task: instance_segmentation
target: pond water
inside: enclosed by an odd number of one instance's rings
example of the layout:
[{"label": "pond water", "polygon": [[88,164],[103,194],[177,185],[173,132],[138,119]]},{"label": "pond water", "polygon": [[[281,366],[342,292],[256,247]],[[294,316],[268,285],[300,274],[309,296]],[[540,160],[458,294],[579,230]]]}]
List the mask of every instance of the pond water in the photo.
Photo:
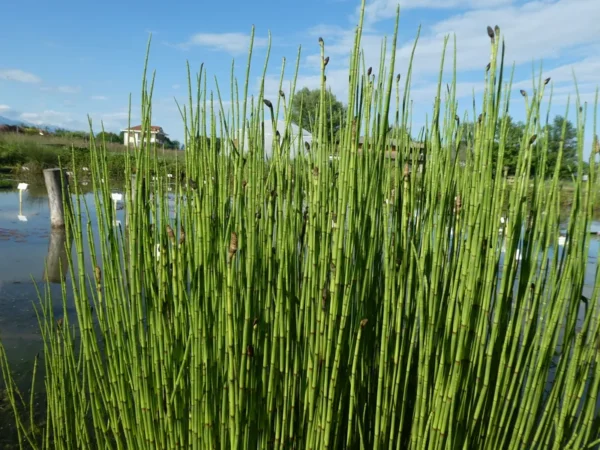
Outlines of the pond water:
[{"label": "pond water", "polygon": [[[56,315],[62,315],[62,299],[59,262],[64,262],[65,258],[57,250],[64,248],[65,236],[60,233],[51,233],[48,201],[44,186],[24,191],[20,203],[18,191],[0,191],[0,336],[15,374],[18,386],[31,381],[31,364],[36,354],[41,350],[42,342],[35,308],[44,294],[47,284],[45,280],[47,261],[49,270],[48,275],[52,282],[49,286]],[[93,193],[84,194],[90,207],[94,204]],[[90,208],[92,222],[95,223],[95,208]],[[70,288],[70,277],[66,277],[68,292]]]}]

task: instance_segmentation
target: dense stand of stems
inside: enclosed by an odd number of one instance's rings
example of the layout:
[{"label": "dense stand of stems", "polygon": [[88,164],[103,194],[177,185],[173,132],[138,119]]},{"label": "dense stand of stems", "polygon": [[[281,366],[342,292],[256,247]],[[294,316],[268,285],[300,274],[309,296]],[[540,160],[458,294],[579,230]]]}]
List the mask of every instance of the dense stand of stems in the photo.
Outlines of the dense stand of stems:
[{"label": "dense stand of stems", "polygon": [[[442,90],[442,67],[431,120],[423,132],[424,151],[414,151],[408,136],[388,131],[393,124],[410,130],[410,66],[405,71],[402,88],[392,58],[387,69],[382,58],[377,77],[360,62],[361,17],[349,71],[348,116],[336,141],[326,134],[326,62],[321,65],[321,97],[313,142],[308,151],[288,130],[274,139],[272,159],[264,158],[264,134],[290,106],[295,90],[276,99],[248,98],[249,56],[242,102],[235,77],[231,79],[232,117],[223,115],[221,92],[207,93],[204,67],[196,77],[196,97],[188,67],[189,104],[180,107],[186,134],[185,176],[168,179],[159,170],[151,143],[129,153],[125,173],[135,173],[135,181],[126,187],[126,225],[115,227],[105,164],[106,147],[91,142],[98,237],[94,233],[85,202],[78,197],[68,229],[74,235],[69,266],[73,289],[63,288],[64,317],[54,317],[47,294],[38,311],[43,335],[47,402],[46,426],[38,430],[23,416],[16,414],[20,443],[37,448],[185,449],[474,448],[583,448],[599,438],[600,338],[598,274],[591,298],[581,302],[590,243],[589,227],[599,181],[592,162],[587,184],[582,181],[583,136],[587,110],[576,102],[579,166],[565,247],[558,247],[561,149],[555,173],[531,173],[532,161],[546,159],[549,140],[543,129],[545,81],[535,79],[533,93],[525,99],[526,125],[514,182],[509,184],[502,168],[512,78],[505,82],[500,28],[491,29],[490,65],[485,71],[486,85],[464,161],[456,157],[465,130],[457,116],[455,61],[453,82]],[[143,129],[149,132],[153,83],[144,71],[142,98]],[[15,412],[21,401],[2,349],[1,367]],[[399,139],[396,158],[387,158],[390,137]],[[71,298],[77,310],[72,322],[65,311]],[[167,192],[168,181],[174,181],[174,197]],[[390,53],[396,54],[396,27]],[[327,55],[325,43],[320,39],[321,57]],[[493,143],[500,128],[498,150]],[[360,132],[366,137],[359,151]]]}]

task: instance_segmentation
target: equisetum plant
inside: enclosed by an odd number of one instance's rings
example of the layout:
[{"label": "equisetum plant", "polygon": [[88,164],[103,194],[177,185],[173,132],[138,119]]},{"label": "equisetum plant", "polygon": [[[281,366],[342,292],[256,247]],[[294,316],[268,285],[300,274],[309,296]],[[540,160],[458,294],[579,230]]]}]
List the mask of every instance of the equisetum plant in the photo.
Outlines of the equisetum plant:
[{"label": "equisetum plant", "polygon": [[[588,183],[582,181],[584,125],[588,109],[576,102],[579,163],[564,247],[559,247],[560,159],[554,172],[531,171],[532,161],[546,161],[549,149],[543,98],[553,85],[540,75],[525,98],[526,124],[513,183],[508,183],[503,167],[512,78],[506,81],[500,29],[488,27],[491,60],[481,62],[486,85],[480,105],[474,106],[470,133],[458,117],[455,69],[452,84],[442,87],[442,66],[432,114],[417,146],[399,129],[411,130],[410,67],[395,69],[397,22],[389,53],[384,41],[379,70],[366,69],[361,48],[362,14],[350,63],[347,114],[335,136],[325,125],[330,112],[326,99],[327,47],[321,38],[321,96],[312,143],[306,146],[293,135],[288,111],[294,98],[295,80],[285,96],[282,71],[278,98],[265,98],[263,84],[257,98],[248,96],[251,50],[242,94],[232,73],[231,83],[232,113],[226,116],[220,91],[208,93],[204,66],[193,83],[189,74],[189,104],[179,107],[185,126],[185,166],[171,179],[158,170],[153,143],[129,151],[124,174],[134,179],[125,189],[125,224],[116,226],[105,164],[106,146],[92,141],[91,169],[98,223],[91,222],[87,204],[78,196],[67,228],[74,238],[69,250],[71,287],[63,289],[64,314],[53,314],[48,293],[37,309],[44,341],[43,364],[47,405],[45,426],[37,428],[20,409],[21,400],[3,352],[1,363],[22,447],[70,449],[289,449],[443,449],[581,449],[599,444],[600,331],[597,274],[591,298],[582,297],[590,240],[589,228],[598,182],[592,151]],[[141,105],[144,131],[149,135],[153,81],[144,73]],[[265,131],[273,128],[272,157],[264,157]],[[274,124],[283,112],[287,129],[278,136]],[[467,151],[459,158],[458,145],[466,145]],[[74,304],[75,314],[67,314],[67,304]]]}]

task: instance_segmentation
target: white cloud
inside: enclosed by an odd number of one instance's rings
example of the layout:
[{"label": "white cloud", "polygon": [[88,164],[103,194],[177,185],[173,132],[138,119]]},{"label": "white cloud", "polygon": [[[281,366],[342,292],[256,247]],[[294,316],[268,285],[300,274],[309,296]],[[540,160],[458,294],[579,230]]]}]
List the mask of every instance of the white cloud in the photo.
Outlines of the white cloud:
[{"label": "white cloud", "polygon": [[[82,113],[58,111],[51,109],[38,112],[24,112],[16,116],[21,120],[29,122],[36,125],[49,125],[56,126],[68,129],[88,131],[89,129],[88,114]],[[123,109],[122,111],[90,113],[89,116],[91,118],[94,132],[97,133],[102,130],[102,124],[107,131],[116,131],[126,127],[128,123],[129,113]],[[136,122],[137,116],[132,114],[132,122]]]},{"label": "white cloud", "polygon": [[20,82],[25,83],[33,83],[33,84],[41,82],[41,78],[31,73],[23,71],[19,69],[0,69],[0,79]]},{"label": "white cloud", "polygon": [[78,86],[74,86],[62,85],[57,88],[58,91],[62,93],[71,94],[76,94],[80,92],[82,87]]},{"label": "white cloud", "polygon": [[8,105],[0,104],[0,112],[2,112],[7,111],[11,109]]},{"label": "white cloud", "polygon": [[[514,0],[404,0],[400,1],[396,0],[372,0],[365,5],[365,21],[367,25],[372,24],[378,21],[397,17],[396,16],[398,4],[400,7],[401,16],[403,10],[412,9],[439,9],[444,10],[451,9],[457,9],[488,8],[512,4]],[[357,9],[357,15],[360,11],[360,5]]]},{"label": "white cloud", "polygon": [[101,101],[107,100],[107,97],[102,95],[93,95],[95,96],[91,96],[91,98],[92,100]]},{"label": "white cloud", "polygon": [[[550,3],[546,1],[534,1],[514,7],[509,1],[503,7],[487,8],[494,0],[489,0],[475,9],[449,17],[423,29],[418,41],[413,64],[413,75],[437,74],[442,56],[444,36],[450,37],[446,51],[446,68],[452,63],[453,51],[453,37],[456,36],[457,67],[458,71],[483,70],[489,60],[490,42],[486,30],[487,25],[500,27],[501,37],[506,43],[505,63],[510,67],[513,62],[517,65],[543,60],[545,68],[549,60],[554,61],[567,53],[572,54],[582,46],[594,45],[600,32],[600,9],[597,5],[597,0],[560,0]],[[349,55],[354,45],[354,29],[343,30],[336,26],[330,30],[323,24],[309,31],[312,36],[318,33],[325,38],[325,53],[345,66],[349,63],[341,57]],[[383,35],[365,31],[361,39],[361,47],[364,51],[367,66],[378,67]],[[414,39],[397,48],[396,66],[399,71],[406,70],[413,49]],[[307,64],[314,65],[319,63],[320,55],[314,54],[306,58]],[[580,64],[589,62],[584,60],[573,63],[576,70]],[[376,0],[369,5],[388,3],[384,0]],[[441,4],[453,3],[449,0]],[[388,50],[391,45],[388,38]]]},{"label": "white cloud", "polygon": [[[230,33],[199,33],[192,35],[188,41],[178,45],[178,47],[185,49],[196,46],[201,47],[206,47],[216,51],[224,51],[233,54],[238,54],[245,53],[249,50],[250,40],[250,35],[243,33],[232,32]],[[269,41],[265,38],[254,37],[253,47],[257,48],[266,46]]]},{"label": "white cloud", "polygon": [[598,74],[600,74],[600,56],[594,55],[572,63],[568,63],[554,68],[546,72],[545,75],[550,77],[555,82],[566,82],[570,83],[575,81],[574,75],[578,84],[585,83],[593,83],[594,87],[599,80]]},{"label": "white cloud", "polygon": [[[517,65],[541,60],[556,59],[574,47],[595,41],[600,31],[600,9],[597,4],[597,0],[559,0],[553,3],[533,1],[520,6],[508,6],[504,8],[475,10],[443,20],[435,24],[418,42],[414,69],[426,72],[434,72],[438,71],[442,50],[442,40],[445,35],[456,35],[457,45],[457,66],[462,70],[482,69],[488,61],[490,48],[489,39],[486,33],[486,26],[500,25],[501,37],[506,41],[506,55],[505,60],[510,66],[513,62]],[[398,52],[401,62],[408,62],[413,45],[404,45]]]},{"label": "white cloud", "polygon": [[24,112],[20,114],[19,118],[25,121],[38,125],[54,125],[72,129],[74,124],[76,129],[81,129],[84,122],[73,117],[72,114],[53,110],[46,110],[41,112]]},{"label": "white cloud", "polygon": [[[434,94],[442,56],[444,37],[449,36],[444,66],[447,74],[451,73],[455,35],[456,39],[457,70],[461,81],[461,72],[478,71],[477,79],[482,80],[490,52],[490,41],[486,31],[487,26],[499,25],[502,39],[506,42],[505,68],[508,75],[513,63],[518,67],[543,64],[543,77],[551,76],[555,83],[569,83],[574,94],[572,70],[574,70],[579,83],[597,82],[600,69],[600,59],[593,50],[597,45],[597,37],[600,33],[600,9],[597,5],[597,0],[540,0],[516,5],[507,0],[486,0],[479,4],[472,0],[460,3],[462,10],[422,29],[416,49],[412,67],[413,79],[432,85],[423,91],[413,90],[413,98],[424,98],[425,92]],[[347,98],[347,68],[349,64],[349,56],[354,46],[355,32],[353,27],[347,29],[323,24],[310,29],[308,33],[310,37],[322,36],[325,41],[325,54],[330,57],[327,73],[327,79],[337,97]],[[364,53],[365,65],[378,71],[383,38],[382,26],[365,29],[361,38],[361,47]],[[297,86],[319,87],[318,74],[320,66],[320,54],[314,53],[304,58]],[[396,72],[406,75],[414,43],[413,38],[408,42],[399,41],[395,65]],[[370,13],[373,23],[395,13],[396,2],[388,0],[374,0],[366,5],[374,11]],[[401,3],[401,8],[432,7],[447,8],[457,5],[459,0],[409,0]],[[525,75],[525,84],[531,86],[530,76]],[[386,34],[391,36],[392,28],[387,26]],[[416,30],[417,24],[407,24]],[[388,54],[391,44],[388,36]],[[389,53],[385,64],[389,66]]]}]

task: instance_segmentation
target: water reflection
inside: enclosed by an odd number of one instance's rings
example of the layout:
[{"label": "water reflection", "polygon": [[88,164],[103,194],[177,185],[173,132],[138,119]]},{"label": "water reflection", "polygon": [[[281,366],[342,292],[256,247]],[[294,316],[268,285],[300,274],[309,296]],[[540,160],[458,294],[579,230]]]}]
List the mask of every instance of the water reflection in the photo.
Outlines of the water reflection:
[{"label": "water reflection", "polygon": [[[53,283],[60,283],[65,280],[68,272],[68,258],[66,245],[67,241],[67,233],[63,230],[52,230],[49,237],[48,254],[46,260],[43,280]],[[72,235],[69,243],[71,244],[73,240]]]}]

